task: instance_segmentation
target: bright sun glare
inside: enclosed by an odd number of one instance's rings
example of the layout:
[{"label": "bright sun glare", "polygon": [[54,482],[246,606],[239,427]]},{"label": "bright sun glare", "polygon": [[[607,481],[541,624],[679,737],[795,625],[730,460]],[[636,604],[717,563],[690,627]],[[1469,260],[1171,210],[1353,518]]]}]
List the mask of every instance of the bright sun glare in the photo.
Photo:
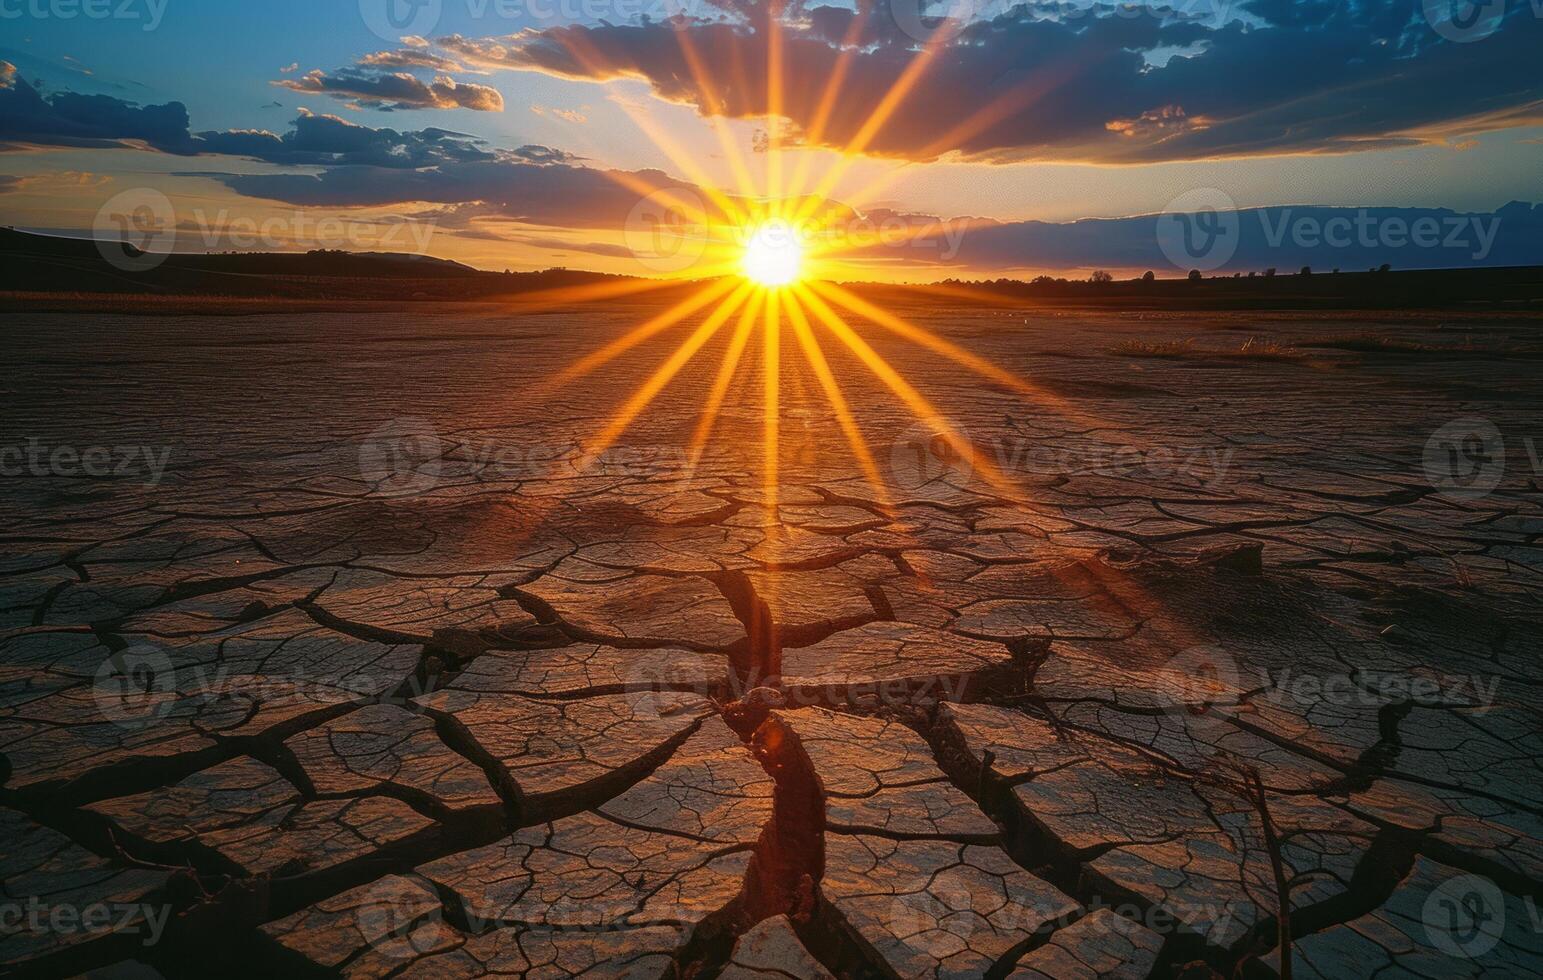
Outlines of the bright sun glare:
[{"label": "bright sun glare", "polygon": [[770,222],[757,227],[750,235],[745,245],[741,263],[743,274],[749,279],[764,286],[777,287],[789,285],[799,278],[803,257],[803,250],[791,225],[784,222]]}]

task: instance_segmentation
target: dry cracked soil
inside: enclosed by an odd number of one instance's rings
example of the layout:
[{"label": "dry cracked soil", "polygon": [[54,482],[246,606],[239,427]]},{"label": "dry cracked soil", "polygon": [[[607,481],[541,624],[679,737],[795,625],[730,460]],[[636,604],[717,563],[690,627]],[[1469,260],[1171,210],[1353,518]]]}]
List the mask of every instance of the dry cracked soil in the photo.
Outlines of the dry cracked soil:
[{"label": "dry cracked soil", "polygon": [[[29,976],[672,977],[1118,978],[1536,976],[1543,972],[1543,733],[1542,478],[1543,324],[1519,318],[930,312],[921,323],[1030,382],[1015,391],[878,332],[870,342],[977,450],[972,460],[827,339],[829,365],[872,453],[867,467],[793,339],[782,338],[776,466],[767,466],[759,341],[733,376],[718,374],[724,341],[712,342],[608,450],[590,442],[690,325],[641,345],[584,379],[546,383],[647,311],[643,310],[207,317],[36,314],[11,318],[0,483],[0,970]],[[689,450],[719,381],[726,398],[700,456]]]}]

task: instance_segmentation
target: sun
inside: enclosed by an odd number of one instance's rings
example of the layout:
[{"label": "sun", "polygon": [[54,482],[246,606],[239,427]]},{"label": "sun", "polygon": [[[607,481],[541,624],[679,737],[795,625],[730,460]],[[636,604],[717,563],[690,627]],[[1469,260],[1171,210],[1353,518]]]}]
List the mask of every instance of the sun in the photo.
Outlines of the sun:
[{"label": "sun", "polygon": [[741,271],[747,279],[766,287],[784,287],[795,283],[801,276],[804,254],[794,227],[786,221],[770,221],[754,228],[748,235],[741,259]]}]

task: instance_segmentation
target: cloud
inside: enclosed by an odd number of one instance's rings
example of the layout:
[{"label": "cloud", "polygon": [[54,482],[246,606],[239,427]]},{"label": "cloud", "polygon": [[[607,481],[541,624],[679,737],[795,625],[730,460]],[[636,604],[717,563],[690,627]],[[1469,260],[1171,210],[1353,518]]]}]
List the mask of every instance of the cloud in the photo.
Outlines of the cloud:
[{"label": "cloud", "polygon": [[20,176],[0,174],[0,194],[12,193],[18,191],[25,185],[30,182],[30,178]]},{"label": "cloud", "polygon": [[299,92],[353,99],[366,106],[390,109],[442,109],[463,108],[478,111],[503,111],[504,102],[501,94],[492,87],[468,83],[459,83],[448,75],[436,75],[431,83],[426,83],[407,72],[386,73],[344,68],[330,74],[320,69],[313,69],[299,78],[275,80],[273,85]]},{"label": "cloud", "polygon": [[126,141],[139,141],[167,153],[186,155],[198,152],[189,138],[187,108],[180,102],[146,106],[108,96],[60,92],[45,96],[20,76],[8,62],[0,65],[0,126],[0,143],[94,148],[124,146]]},{"label": "cloud", "polygon": [[299,207],[374,207],[411,204],[476,205],[475,209],[455,211],[463,218],[498,217],[531,224],[573,228],[622,228],[642,195],[653,189],[690,187],[655,170],[620,173],[565,163],[537,163],[513,154],[495,160],[444,164],[429,169],[407,170],[362,166],[332,167],[316,175],[284,174],[260,175],[241,174],[221,175],[218,179],[237,193]]},{"label": "cloud", "polygon": [[539,116],[550,116],[576,124],[583,124],[587,122],[587,117],[582,111],[543,106],[536,103],[529,106],[531,112]]},{"label": "cloud", "polygon": [[368,54],[359,59],[357,64],[362,67],[387,68],[421,68],[443,71],[463,72],[465,69],[453,60],[433,54],[420,47],[411,47],[392,51],[384,51]]},{"label": "cloud", "polygon": [[198,133],[193,144],[200,152],[248,157],[276,164],[307,166],[365,166],[392,169],[406,169],[498,159],[500,152],[488,149],[483,141],[463,134],[436,128],[406,132],[359,125],[332,115],[321,115],[302,110],[284,136],[261,130],[250,130]]},{"label": "cloud", "polygon": [[[940,44],[918,81],[865,146],[869,153],[926,161],[952,152],[987,161],[1061,160],[1134,163],[1291,153],[1340,153],[1441,141],[1448,135],[1543,122],[1543,78],[1535,70],[1538,31],[1526,4],[1509,4],[1510,16],[1482,46],[1483,71],[1474,70],[1475,47],[1445,41],[1425,23],[1418,4],[1300,3],[1289,0],[1246,0],[1238,17],[1221,24],[1099,6],[1064,18],[1030,5],[969,24]],[[633,77],[646,80],[660,98],[694,106],[701,113],[753,119],[767,112],[766,7],[760,0],[741,0],[722,18],[619,25],[561,26],[493,38],[444,37],[435,41],[442,51],[468,65],[593,80]],[[919,44],[896,28],[885,4],[864,3],[857,9],[793,6],[783,25],[784,111],[805,140],[837,147],[850,145],[918,57]],[[846,57],[844,85],[822,132],[812,133],[826,84]],[[677,34],[691,42],[716,90],[702,92]]]}]

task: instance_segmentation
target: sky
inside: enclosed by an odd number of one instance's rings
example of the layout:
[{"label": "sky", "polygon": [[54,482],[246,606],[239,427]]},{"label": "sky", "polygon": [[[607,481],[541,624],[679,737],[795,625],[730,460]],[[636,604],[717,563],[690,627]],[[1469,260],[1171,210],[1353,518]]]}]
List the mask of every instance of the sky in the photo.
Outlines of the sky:
[{"label": "sky", "polygon": [[834,253],[826,271],[844,278],[928,280],[1155,269],[1159,275],[1381,264],[1416,267],[1543,262],[1543,101],[1543,0],[1400,0],[1194,0],[1115,6],[1072,0],[1013,6],[999,0],[767,3],[754,0],[282,0],[257,5],[168,0],[0,0],[0,224],[59,233],[100,234],[124,213],[155,214],[151,244],[187,251],[321,248],[420,252],[489,269],[580,268],[637,275],[701,275],[694,237],[718,238],[771,215],[810,215]]}]

